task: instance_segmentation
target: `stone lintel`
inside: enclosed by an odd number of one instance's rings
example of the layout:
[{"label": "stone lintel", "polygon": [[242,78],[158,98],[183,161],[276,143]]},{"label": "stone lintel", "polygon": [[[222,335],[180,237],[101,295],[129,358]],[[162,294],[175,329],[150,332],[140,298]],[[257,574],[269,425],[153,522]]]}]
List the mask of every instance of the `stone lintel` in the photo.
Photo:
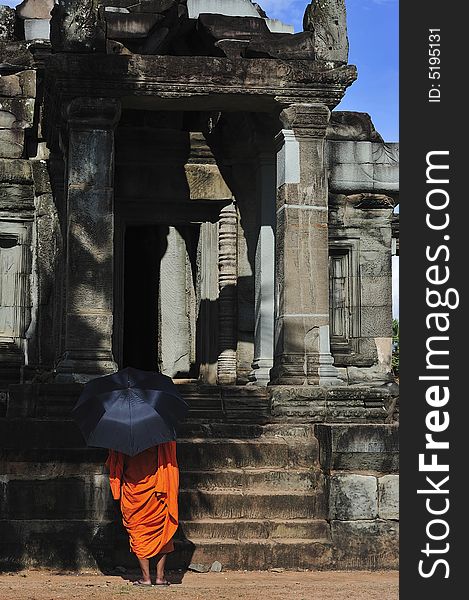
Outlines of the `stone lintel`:
[{"label": "stone lintel", "polygon": [[256,59],[191,56],[182,57],[172,56],[135,55],[68,54],[63,53],[50,56],[48,61],[47,84],[51,90],[69,97],[80,96],[84,94],[92,96],[159,96],[163,98],[187,98],[192,95],[208,96],[238,94],[238,101],[245,97],[269,98],[283,107],[302,99],[307,102],[323,103],[332,109],[341,101],[347,87],[356,79],[356,68],[352,66],[337,66],[330,62],[333,68],[325,68],[323,64],[305,60]]}]

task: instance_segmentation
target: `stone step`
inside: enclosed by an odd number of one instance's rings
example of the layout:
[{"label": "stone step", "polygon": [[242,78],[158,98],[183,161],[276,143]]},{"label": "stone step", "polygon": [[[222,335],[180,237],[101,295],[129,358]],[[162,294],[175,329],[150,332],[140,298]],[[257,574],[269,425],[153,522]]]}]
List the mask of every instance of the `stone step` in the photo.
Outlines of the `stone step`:
[{"label": "stone step", "polygon": [[298,467],[313,467],[319,458],[318,441],[314,438],[306,438],[299,441],[295,438],[261,438],[254,440],[224,439],[211,439],[194,438],[178,440],[178,460],[181,468],[185,470],[198,470],[202,467],[206,470],[228,468],[263,467],[274,466],[279,468]]},{"label": "stone step", "polygon": [[[254,386],[212,386],[200,384],[177,384],[177,390],[190,405],[189,418],[203,418],[211,422],[218,421],[243,420],[249,423],[266,422],[270,419],[270,396],[267,389]],[[40,418],[70,418],[71,411],[75,405],[83,388],[82,384],[19,384],[10,386],[7,412],[8,418],[24,416]]]},{"label": "stone step", "polygon": [[262,424],[238,422],[240,423],[209,423],[203,419],[196,419],[192,418],[181,424],[178,429],[179,438],[189,438],[193,437],[204,438],[219,438],[254,439],[266,437],[295,438],[299,440],[314,437],[314,426],[309,424],[299,423],[272,423]]},{"label": "stone step", "polygon": [[[45,477],[34,478],[25,476],[12,478],[2,475],[0,479],[0,519],[85,519],[114,518],[119,511],[111,497],[108,479],[106,475],[49,478]],[[324,518],[325,512],[324,491],[322,485],[316,490],[298,490],[267,487],[254,488],[190,489],[180,489],[179,499],[180,518],[190,520],[205,518],[250,518],[254,519],[279,518]]]},{"label": "stone step", "polygon": [[210,490],[214,489],[241,488],[248,490],[263,488],[263,489],[309,491],[320,488],[324,485],[324,478],[322,472],[318,469],[290,469],[274,470],[270,468],[264,469],[226,469],[218,471],[180,471],[180,484],[183,489],[201,489]]},{"label": "stone step", "polygon": [[[110,573],[119,565],[131,571],[139,569],[135,555],[130,553],[127,534],[119,521],[49,520],[30,520],[0,520],[0,570],[17,570],[29,567],[82,570],[91,568]],[[264,570],[270,567],[319,569],[340,568],[334,559],[333,548],[329,539],[307,538],[298,540],[286,537],[273,539],[257,538],[239,540],[235,539],[195,538],[188,540],[175,540],[175,552],[169,555],[167,565],[169,569],[185,569],[192,562],[210,565],[216,560],[220,561],[225,570]]]},{"label": "stone step", "polygon": [[334,558],[334,549],[331,543],[325,540],[309,539],[296,540],[279,538],[274,540],[256,539],[245,540],[229,539],[220,540],[199,538],[191,540],[191,544],[189,548],[185,545],[176,546],[178,552],[168,557],[168,568],[174,568],[191,562],[209,565],[218,560],[222,565],[224,570],[267,570],[271,568],[322,570],[340,568]]},{"label": "stone step", "polygon": [[313,539],[331,542],[330,526],[326,520],[316,519],[200,519],[195,521],[181,521],[179,535],[189,540],[196,539],[236,539],[240,540],[261,539]]},{"label": "stone step", "polygon": [[[178,461],[181,469],[190,470],[200,470],[201,466],[206,470],[212,469],[274,466],[279,468],[294,467],[312,467],[319,459],[319,450],[316,438],[274,437],[262,437],[253,440],[249,439],[185,438],[178,441]],[[5,463],[18,462],[52,462],[82,461],[88,457],[104,463],[107,454],[106,450],[85,448],[79,432],[73,429],[74,425],[70,423],[70,427],[64,427],[64,423],[57,423],[53,428],[54,422],[48,421],[36,422],[32,428],[25,427],[21,434],[15,427],[0,429],[3,449],[0,455],[0,469]]]},{"label": "stone step", "polygon": [[179,497],[180,520],[196,520],[209,518],[220,519],[261,519],[326,518],[326,501],[323,492],[274,491],[266,488],[266,490],[251,490],[247,493],[239,490],[181,490]]},{"label": "stone step", "polygon": [[[277,490],[282,489],[286,490],[309,491],[324,487],[324,477],[320,469],[295,468],[289,469],[258,468],[256,469],[226,469],[214,471],[180,471],[180,487],[186,489],[252,489],[259,488]],[[6,485],[14,481],[29,482],[34,487],[36,481],[57,481],[56,485],[61,486],[61,479],[81,479],[93,486],[97,484],[97,478],[101,477],[106,480],[101,485],[107,486],[108,474],[103,462],[87,464],[79,463],[57,463],[52,461],[43,463],[12,462],[8,463],[8,468],[2,470],[1,484]]]},{"label": "stone step", "polygon": [[5,448],[0,451],[0,473],[7,475],[38,474],[51,477],[87,474],[103,474],[105,470],[104,464],[108,454],[107,450],[94,448]]},{"label": "stone step", "polygon": [[2,475],[0,479],[0,519],[14,519],[18,520],[29,519],[87,519],[94,520],[115,518],[118,513],[118,507],[114,505],[111,495],[108,477],[103,475],[99,475],[88,477],[79,476],[50,478],[46,477],[35,478],[33,474],[28,477],[12,478]]}]

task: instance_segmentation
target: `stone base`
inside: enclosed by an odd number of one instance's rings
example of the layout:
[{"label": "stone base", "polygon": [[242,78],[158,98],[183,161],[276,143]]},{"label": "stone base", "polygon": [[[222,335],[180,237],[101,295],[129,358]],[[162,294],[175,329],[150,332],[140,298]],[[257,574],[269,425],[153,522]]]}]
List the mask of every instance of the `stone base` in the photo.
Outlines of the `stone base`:
[{"label": "stone base", "polygon": [[391,392],[386,388],[338,386],[321,387],[304,385],[302,386],[269,386],[268,390],[271,398],[273,417],[283,419],[302,420],[315,423],[326,422],[364,423],[369,422],[384,422],[388,417],[387,405],[391,399]]},{"label": "stone base", "polygon": [[85,383],[95,378],[113,373],[118,371],[118,366],[113,357],[111,352],[104,352],[88,353],[84,352],[80,353],[66,353],[57,365],[55,380],[59,383]]},{"label": "stone base", "polygon": [[[225,569],[263,570],[272,567],[295,569],[395,568],[397,561],[397,427],[380,424],[311,424],[313,420],[304,411],[301,419],[270,414],[270,401],[276,408],[324,402],[326,406],[346,394],[343,389],[260,388],[256,386],[215,386],[179,385],[180,391],[190,405],[189,419],[179,427],[178,458],[180,469],[180,524],[175,551],[168,559],[168,568],[186,568],[191,561],[209,564],[218,559]],[[129,551],[128,538],[122,526],[118,509],[112,500],[104,464],[107,450],[86,448],[79,430],[69,415],[83,386],[53,384],[10,385],[7,418],[0,418],[0,434],[3,449],[0,465],[0,568],[11,570],[27,567],[43,567],[80,570],[95,567],[107,573],[120,566],[136,570],[136,559]],[[352,512],[339,499],[351,490],[359,501]],[[361,403],[371,398],[362,391]]]},{"label": "stone base", "polygon": [[249,375],[249,384],[261,386],[267,386],[270,382],[270,374],[272,367],[272,361],[265,359],[257,359],[252,364],[252,369],[253,369]]},{"label": "stone base", "polygon": [[12,344],[4,344],[0,343],[0,391],[5,391],[9,384],[18,382],[21,377],[21,372],[24,362],[22,352]]},{"label": "stone base", "polygon": [[274,365],[271,371],[271,381],[272,385],[293,386],[336,386],[341,384],[339,377],[339,371],[334,365],[334,360],[330,353],[326,352],[306,355],[302,354],[288,354],[277,357],[274,361]]}]

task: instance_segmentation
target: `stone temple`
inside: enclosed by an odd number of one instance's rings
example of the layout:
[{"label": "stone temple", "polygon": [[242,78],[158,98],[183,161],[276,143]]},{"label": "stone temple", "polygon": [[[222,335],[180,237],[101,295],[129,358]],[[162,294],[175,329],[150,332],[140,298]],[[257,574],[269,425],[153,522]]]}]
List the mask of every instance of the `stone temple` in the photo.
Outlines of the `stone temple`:
[{"label": "stone temple", "polygon": [[244,0],[25,0],[15,9],[0,7],[0,563],[2,569],[38,566],[111,569],[134,564],[109,491],[104,450],[87,448],[69,414],[85,381],[129,365],[173,376],[192,409],[180,432],[181,522],[173,568],[217,560],[230,569],[305,568],[396,568],[398,544],[396,387],[391,371],[391,257],[397,246],[398,145],[385,143],[366,114],[334,111],[358,73],[349,63],[344,0],[314,1],[305,8],[304,33],[268,17],[258,5]]}]

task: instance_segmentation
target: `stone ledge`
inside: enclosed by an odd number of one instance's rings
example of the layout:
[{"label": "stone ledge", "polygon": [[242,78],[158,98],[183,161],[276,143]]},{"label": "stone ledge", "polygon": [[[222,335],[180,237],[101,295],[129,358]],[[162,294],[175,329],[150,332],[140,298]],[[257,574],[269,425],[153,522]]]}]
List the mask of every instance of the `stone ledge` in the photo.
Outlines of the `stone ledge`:
[{"label": "stone ledge", "polygon": [[317,423],[326,422],[332,423],[339,422],[355,423],[384,422],[387,416],[385,406],[390,397],[389,391],[383,388],[342,386],[338,387],[294,386],[269,386],[267,389],[271,397],[272,415],[276,418],[304,420]]}]

